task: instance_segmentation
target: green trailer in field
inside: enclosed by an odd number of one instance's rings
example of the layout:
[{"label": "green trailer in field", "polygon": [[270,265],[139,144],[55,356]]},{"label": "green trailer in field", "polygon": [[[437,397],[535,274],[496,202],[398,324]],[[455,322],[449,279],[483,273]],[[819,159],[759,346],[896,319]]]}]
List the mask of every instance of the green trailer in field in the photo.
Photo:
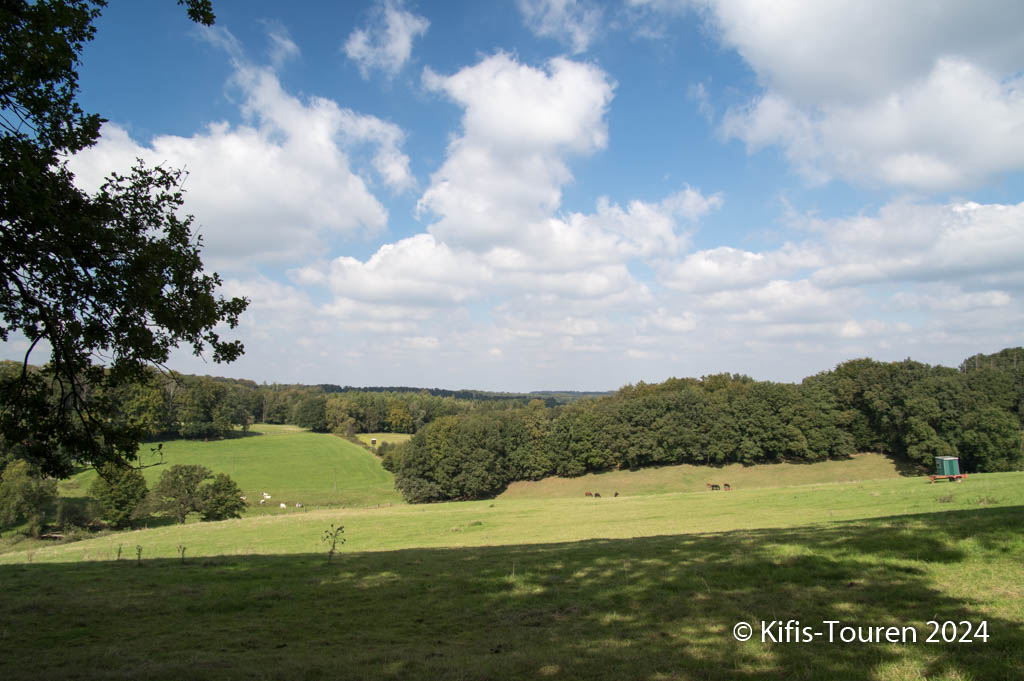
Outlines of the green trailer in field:
[{"label": "green trailer in field", "polygon": [[935,457],[936,470],[935,474],[929,476],[931,484],[938,479],[948,479],[953,482],[960,482],[967,478],[967,474],[960,472],[958,457],[944,456]]}]

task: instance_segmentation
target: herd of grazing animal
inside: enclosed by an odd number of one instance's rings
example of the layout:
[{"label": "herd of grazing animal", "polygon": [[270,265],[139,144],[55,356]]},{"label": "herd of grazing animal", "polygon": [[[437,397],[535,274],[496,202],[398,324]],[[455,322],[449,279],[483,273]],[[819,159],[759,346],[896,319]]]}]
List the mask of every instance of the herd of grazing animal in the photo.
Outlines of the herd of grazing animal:
[{"label": "herd of grazing animal", "polygon": [[[706,483],[706,488],[712,491],[718,491],[722,490],[726,491],[730,491],[733,489],[729,483],[718,484],[716,483]],[[585,497],[601,498],[601,494],[597,492],[585,491]],[[615,491],[614,496],[619,497],[619,492]]]},{"label": "herd of grazing animal", "polygon": [[[266,492],[262,492],[261,497],[258,504],[262,506],[273,497]],[[285,510],[288,505],[282,502],[278,505],[281,510]],[[299,509],[303,508],[303,503],[296,503],[294,507]],[[247,501],[247,496],[242,496],[239,498],[243,501]]]}]

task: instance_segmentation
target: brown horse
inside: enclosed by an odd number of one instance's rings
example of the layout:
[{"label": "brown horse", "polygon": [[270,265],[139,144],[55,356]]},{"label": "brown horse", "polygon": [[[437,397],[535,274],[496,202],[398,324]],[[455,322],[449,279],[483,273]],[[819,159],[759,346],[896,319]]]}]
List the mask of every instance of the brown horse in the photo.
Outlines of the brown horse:
[{"label": "brown horse", "polygon": [[732,489],[729,483],[724,483],[724,489],[725,491],[729,491]]},{"label": "brown horse", "polygon": [[708,488],[713,491],[718,491],[722,488],[718,484],[706,483],[707,488]]}]

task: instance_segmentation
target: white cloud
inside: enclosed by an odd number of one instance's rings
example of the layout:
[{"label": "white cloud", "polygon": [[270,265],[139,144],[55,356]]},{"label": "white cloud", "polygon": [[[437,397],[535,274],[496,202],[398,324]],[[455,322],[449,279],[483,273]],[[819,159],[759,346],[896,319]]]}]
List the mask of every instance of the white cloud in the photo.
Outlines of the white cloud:
[{"label": "white cloud", "polygon": [[659,307],[640,320],[640,329],[651,327],[657,330],[674,334],[684,334],[695,330],[698,326],[698,317],[693,311],[687,311],[681,314],[674,314],[663,307]]},{"label": "white cloud", "polygon": [[290,34],[284,26],[274,22],[268,22],[268,37],[271,43],[269,56],[272,65],[276,68],[280,68],[286,62],[291,59],[298,58],[301,53],[300,49],[291,38]]},{"label": "white cloud", "polygon": [[292,272],[297,283],[325,287],[334,297],[320,312],[369,333],[394,333],[406,338],[437,338],[440,351],[460,351],[490,362],[496,357],[546,366],[569,353],[626,352],[625,340],[639,324],[670,334],[692,331],[697,321],[694,313],[657,307],[654,294],[630,272],[630,262],[669,258],[686,251],[692,224],[723,204],[722,196],[687,186],[658,202],[629,201],[622,205],[601,197],[592,213],[559,213],[562,187],[572,179],[566,164],[570,156],[596,152],[608,142],[604,117],[615,87],[598,67],[559,58],[538,69],[499,52],[448,77],[427,71],[423,81],[429,89],[449,96],[464,108],[460,134],[451,141],[446,159],[419,200],[419,211],[437,216],[426,232],[384,246],[364,261],[346,256]]},{"label": "white cloud", "polygon": [[[665,259],[657,264],[658,282],[699,302],[702,307],[744,310],[749,318],[769,316],[778,305],[790,308],[834,304],[843,310],[866,301],[856,292],[871,284],[888,287],[892,300],[903,305],[945,300],[950,311],[966,305],[1010,306],[1012,291],[1024,288],[1019,276],[1021,255],[1024,251],[1024,203],[1015,205],[964,203],[939,205],[889,204],[874,216],[806,221],[807,240],[758,253],[725,246],[691,253],[679,260]],[[935,282],[946,286],[941,295],[931,294],[925,297],[899,292],[904,285],[924,285]]]},{"label": "white cloud", "polygon": [[421,234],[390,244],[385,244],[364,263],[352,257],[339,257],[331,262],[324,273],[312,268],[303,269],[298,275],[305,281],[312,283],[318,280],[328,284],[337,296],[364,302],[385,302],[432,306],[464,302],[477,297],[481,287],[491,279],[493,273],[480,262],[476,254],[455,252],[445,244],[438,243],[431,234]]},{"label": "white cloud", "polygon": [[812,109],[801,109],[791,100],[770,91],[743,110],[731,110],[723,120],[724,133],[743,139],[752,150],[772,143],[784,146],[788,158],[811,180],[823,180],[835,174],[861,182],[937,190],[977,184],[992,174],[1024,168],[1024,79],[1001,80],[999,75],[983,71],[965,60],[941,58],[923,79],[899,91],[852,105],[822,104]]},{"label": "white cloud", "polygon": [[1000,290],[989,290],[973,292],[966,292],[957,286],[939,283],[939,284],[920,286],[916,292],[898,292],[891,297],[889,306],[898,310],[923,310],[928,312],[957,313],[983,309],[1009,308],[1013,302],[1013,298],[1008,292]]},{"label": "white cloud", "polygon": [[712,293],[699,299],[698,307],[724,312],[729,319],[736,321],[769,322],[818,321],[823,318],[836,318],[848,314],[848,310],[859,302],[853,291],[825,290],[806,280],[776,280],[760,286],[742,290],[728,290]]},{"label": "white cloud", "polygon": [[449,144],[448,157],[419,201],[418,211],[439,216],[428,230],[446,244],[483,253],[491,265],[506,270],[569,270],[588,264],[603,264],[622,261],[621,246],[635,255],[650,250],[652,241],[675,248],[674,219],[678,214],[690,220],[720,203],[720,196],[707,198],[688,188],[661,206],[634,201],[624,209],[602,199],[595,215],[574,214],[556,218],[563,186],[572,179],[565,160],[572,154],[589,154],[607,145],[607,130],[604,116],[615,88],[600,68],[560,58],[551,60],[543,70],[522,64],[501,52],[446,78],[427,70],[423,79],[428,88],[444,93],[464,107],[462,134]]},{"label": "white cloud", "polygon": [[[754,71],[764,91],[745,105],[728,110],[721,125],[725,135],[743,140],[751,150],[777,144],[806,179],[819,183],[838,176],[861,184],[940,190],[973,186],[998,173],[1024,169],[1024,82],[1020,69],[1024,53],[1019,27],[1024,23],[1024,5],[1014,0],[988,0],[972,3],[945,0],[929,3],[893,3],[882,0],[840,0],[824,3],[799,2],[767,3],[756,0],[631,0],[631,4],[659,12],[699,11],[718,34],[722,43],[737,50]],[[698,100],[706,110],[707,97]]]},{"label": "white cloud", "polygon": [[660,279],[664,285],[677,290],[700,292],[727,290],[761,285],[772,280],[797,274],[802,270],[822,265],[823,257],[815,246],[786,244],[778,250],[761,253],[745,251],[726,246],[691,253],[680,261],[663,260],[659,265]]},{"label": "white cloud", "polygon": [[95,189],[110,170],[126,171],[139,157],[149,163],[188,169],[185,210],[196,215],[208,263],[215,268],[246,268],[265,261],[296,262],[321,251],[330,235],[377,234],[387,226],[388,212],[370,190],[370,175],[352,164],[366,146],[372,150],[368,161],[385,184],[398,191],[414,185],[407,156],[400,151],[405,135],[396,125],[340,107],[336,102],[316,96],[303,101],[284,91],[272,69],[253,66],[236,59],[233,83],[242,93],[241,109],[245,124],[214,123],[190,137],[160,135],[145,143],[134,140],[124,128],[112,123],[105,125],[100,143],[76,155],[69,163],[81,187]]},{"label": "white cloud", "polygon": [[1013,280],[1020,271],[1021,256],[1024,252],[1024,203],[1015,205],[983,205],[969,202],[935,206],[894,204],[884,208],[877,217],[863,217],[847,220],[824,221],[817,226],[824,231],[830,251],[826,265],[814,272],[813,279],[823,286],[843,286],[885,282],[942,281],[953,282],[983,279],[990,285],[1004,279]]},{"label": "white cloud", "polygon": [[499,53],[447,77],[426,70],[423,81],[429,89],[444,93],[466,109],[462,119],[462,135],[449,144],[448,157],[417,204],[420,213],[435,213],[440,219],[430,226],[430,232],[446,243],[482,251],[497,246],[521,246],[528,241],[526,231],[548,220],[561,204],[561,187],[572,178],[565,161],[566,155],[591,153],[607,144],[607,128],[603,118],[614,88],[600,68],[560,58],[552,59],[544,70],[521,64],[507,54]]},{"label": "white cloud", "polygon": [[538,36],[558,39],[569,44],[574,54],[584,53],[600,29],[602,18],[602,10],[586,0],[519,0],[518,5],[528,27]]},{"label": "white cloud", "polygon": [[377,69],[392,77],[398,73],[410,59],[413,41],[418,37],[425,35],[431,23],[426,18],[415,15],[403,9],[401,0],[386,0],[377,6],[371,27],[358,29],[352,32],[343,47],[347,56],[358,63],[362,77],[368,78],[371,71]]}]

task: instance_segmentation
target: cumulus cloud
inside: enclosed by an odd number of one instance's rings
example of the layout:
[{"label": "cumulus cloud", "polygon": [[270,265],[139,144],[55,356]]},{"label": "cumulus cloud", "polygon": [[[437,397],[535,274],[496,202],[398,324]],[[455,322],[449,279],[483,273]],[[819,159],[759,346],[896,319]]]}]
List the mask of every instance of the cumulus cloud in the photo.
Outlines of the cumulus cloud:
[{"label": "cumulus cloud", "polygon": [[704,292],[738,289],[764,284],[770,281],[796,275],[802,270],[824,264],[824,260],[818,246],[787,244],[777,250],[761,253],[746,251],[727,246],[723,246],[691,253],[681,260],[664,260],[659,265],[660,281],[669,288],[685,291]]},{"label": "cumulus cloud", "polygon": [[388,213],[371,189],[371,174],[354,164],[367,151],[367,162],[381,182],[398,191],[414,186],[407,156],[401,151],[405,133],[392,123],[340,107],[336,102],[318,96],[302,100],[284,91],[273,69],[251,65],[241,59],[237,42],[222,30],[219,40],[235,54],[233,84],[241,93],[242,124],[218,122],[189,137],[162,134],[146,142],[134,140],[126,129],[112,122],[104,126],[101,142],[70,159],[69,165],[83,188],[96,189],[110,170],[126,171],[140,157],[150,165],[163,164],[188,170],[185,210],[198,216],[208,262],[215,267],[248,267],[266,261],[295,262],[322,250],[330,235],[378,234],[387,225]]},{"label": "cumulus cloud", "polygon": [[423,80],[428,89],[448,96],[464,108],[460,133],[449,145],[447,157],[418,202],[419,213],[437,216],[427,229],[438,241],[457,251],[473,252],[493,273],[491,279],[505,287],[531,286],[583,297],[624,294],[644,295],[643,287],[634,281],[625,264],[631,259],[676,254],[688,245],[687,227],[723,204],[721,194],[706,195],[689,185],[658,202],[630,201],[623,207],[604,197],[598,201],[594,212],[559,214],[563,186],[573,179],[566,162],[570,156],[595,153],[607,144],[606,112],[615,89],[605,73],[593,65],[556,57],[541,68],[522,64],[508,54],[498,53],[447,77],[427,70]]},{"label": "cumulus cloud", "polygon": [[943,281],[950,282],[969,282],[982,279],[989,284],[1005,279],[1013,282],[1020,270],[1020,254],[1024,252],[1024,204],[1007,205],[966,202],[936,206],[895,204],[885,207],[878,216],[820,222],[817,226],[823,230],[829,250],[826,264],[813,273],[814,280],[825,286],[843,286],[887,282]]},{"label": "cumulus cloud", "polygon": [[412,14],[404,9],[401,0],[386,0],[376,7],[370,27],[353,30],[343,47],[345,54],[358,64],[363,77],[368,78],[371,72],[376,69],[383,71],[386,75],[392,77],[398,73],[410,59],[414,40],[426,34],[430,24],[426,18]]},{"label": "cumulus cloud", "polygon": [[520,247],[533,240],[526,235],[531,227],[536,231],[560,207],[562,186],[572,179],[565,158],[571,154],[589,154],[607,144],[607,130],[604,118],[614,87],[605,74],[595,66],[560,58],[550,60],[545,70],[522,64],[509,55],[500,52],[447,77],[426,70],[423,82],[428,89],[445,94],[464,108],[462,134],[451,142],[444,165],[431,177],[431,184],[417,203],[420,214],[435,213],[440,218],[430,226],[430,232],[446,243],[480,251],[502,246]]},{"label": "cumulus cloud", "polygon": [[491,272],[471,253],[458,253],[429,234],[420,234],[391,244],[385,244],[364,263],[352,257],[340,257],[332,261],[326,269],[306,268],[298,273],[303,280],[312,283],[326,283],[338,296],[366,302],[400,302],[404,304],[432,306],[464,302],[477,296],[481,287],[491,278]]},{"label": "cumulus cloud", "polygon": [[[837,177],[872,186],[890,186],[926,190],[946,190],[975,185],[996,174],[1024,168],[1024,81],[1020,74],[1024,48],[1019,29],[1024,21],[1024,4],[1010,0],[987,0],[970,4],[948,0],[923,5],[872,0],[841,0],[825,3],[766,3],[753,0],[631,0],[631,4],[657,12],[699,11],[726,46],[736,49],[754,71],[764,91],[742,106],[731,108],[722,119],[724,134],[744,141],[751,150],[777,144],[806,179],[819,183]],[[698,100],[706,111],[707,97]]]},{"label": "cumulus cloud", "polygon": [[[447,96],[464,108],[460,130],[448,146],[448,155],[419,200],[419,212],[434,218],[427,231],[383,246],[365,260],[345,256],[297,269],[290,274],[299,285],[321,287],[332,295],[319,312],[366,334],[392,334],[408,339],[437,338],[437,352],[458,351],[468,362],[501,359],[533,367],[547,366],[570,353],[624,353],[638,324],[670,334],[690,333],[697,323],[694,313],[657,306],[646,321],[639,321],[657,302],[655,294],[631,272],[631,266],[686,253],[690,231],[699,220],[723,204],[723,197],[688,186],[658,201],[633,200],[620,204],[601,197],[592,212],[561,212],[561,191],[570,178],[568,158],[598,152],[607,142],[605,115],[615,87],[598,67],[559,58],[539,67],[528,66],[501,52],[446,77],[427,70],[423,79],[428,89]],[[420,346],[410,339],[406,349]]]},{"label": "cumulus cloud", "polygon": [[518,5],[528,27],[538,36],[558,39],[569,44],[574,54],[584,53],[599,31],[602,18],[601,9],[584,0],[519,0]]}]

